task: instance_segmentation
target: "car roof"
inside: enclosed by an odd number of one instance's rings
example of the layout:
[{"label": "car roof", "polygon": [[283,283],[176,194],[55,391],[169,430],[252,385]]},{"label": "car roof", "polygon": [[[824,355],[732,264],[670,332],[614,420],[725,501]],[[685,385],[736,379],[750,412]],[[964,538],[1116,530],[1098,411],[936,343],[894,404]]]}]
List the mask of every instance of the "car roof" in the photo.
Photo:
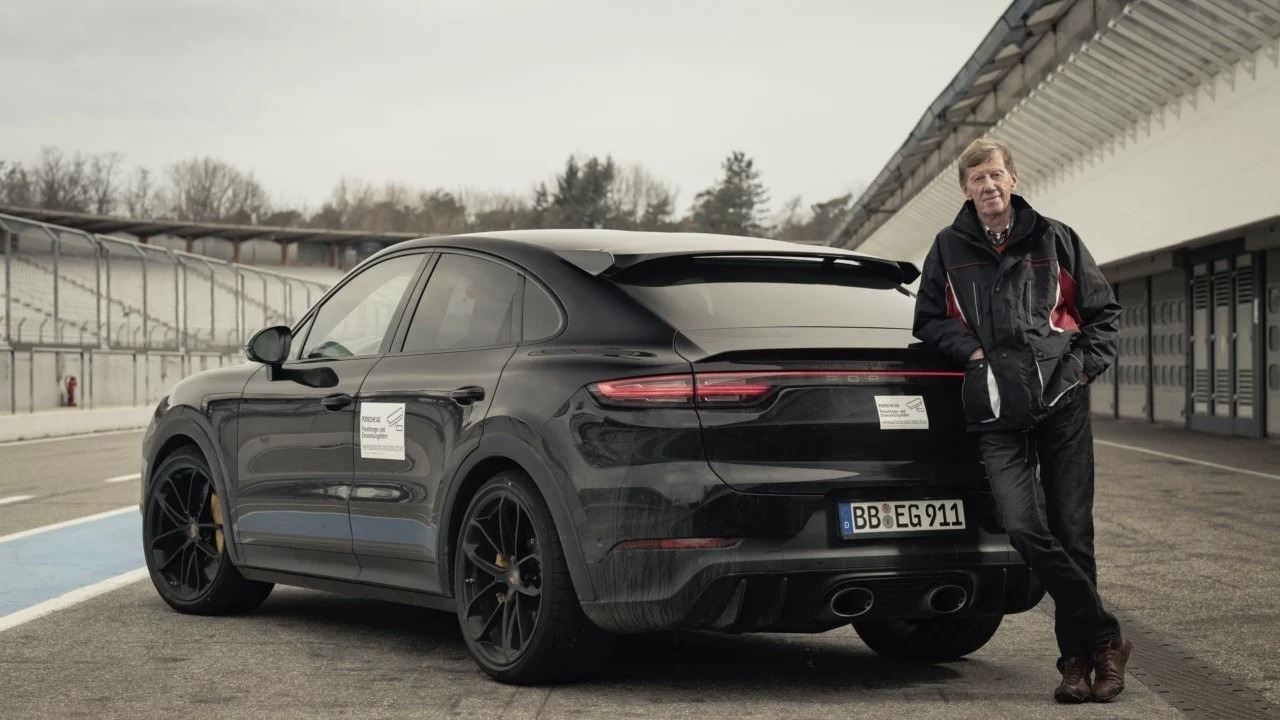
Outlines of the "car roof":
[{"label": "car roof", "polygon": [[761,238],[705,233],[637,231],[606,229],[534,229],[527,230],[493,231],[457,236],[458,238],[477,237],[512,240],[540,246],[554,251],[569,250],[597,250],[618,254],[631,255],[665,253],[676,251],[699,252],[732,251],[792,251],[810,249],[820,252],[835,250],[855,256],[855,252],[835,248]]},{"label": "car roof", "polygon": [[792,251],[808,249],[821,253],[832,252],[852,256],[866,256],[854,251],[828,246],[752,237],[705,233],[641,231],[606,229],[527,229],[523,230],[501,230],[449,235],[437,235],[410,240],[395,244],[399,248],[440,245],[466,247],[470,240],[494,239],[518,242],[554,251],[569,250],[598,250],[619,254],[645,254],[678,251],[706,252],[740,250],[745,251]]},{"label": "car roof", "polygon": [[893,272],[910,267],[904,282],[910,282],[919,272],[908,263],[899,263],[842,248],[751,237],[702,233],[635,231],[607,229],[533,229],[529,230],[505,230],[423,238],[399,244],[393,247],[451,247],[494,250],[494,242],[513,243],[555,254],[593,274],[619,269],[652,259],[673,256],[711,254],[751,255],[756,254],[817,256],[854,259],[891,268]]}]

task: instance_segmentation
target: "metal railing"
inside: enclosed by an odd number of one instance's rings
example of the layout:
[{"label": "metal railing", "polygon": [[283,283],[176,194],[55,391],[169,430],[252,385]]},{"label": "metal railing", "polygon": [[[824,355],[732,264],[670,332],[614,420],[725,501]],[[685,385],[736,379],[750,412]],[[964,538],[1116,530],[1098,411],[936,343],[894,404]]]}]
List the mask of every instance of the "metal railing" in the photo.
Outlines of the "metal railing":
[{"label": "metal railing", "polygon": [[[81,375],[81,397],[93,404],[106,394],[107,386],[129,385],[131,391],[104,404],[136,404],[156,399],[152,386],[163,384],[173,372],[189,373],[209,366],[209,358],[218,358],[218,365],[235,360],[250,336],[264,326],[293,323],[329,288],[324,284],[182,251],[0,214],[0,245],[3,261],[0,289],[0,377],[7,375],[7,388],[0,388],[0,412],[60,405],[57,391],[50,393],[65,375]],[[113,364],[118,357],[127,357],[131,371],[122,367],[105,377],[95,369]],[[31,385],[22,393],[18,387],[19,379]]]}]

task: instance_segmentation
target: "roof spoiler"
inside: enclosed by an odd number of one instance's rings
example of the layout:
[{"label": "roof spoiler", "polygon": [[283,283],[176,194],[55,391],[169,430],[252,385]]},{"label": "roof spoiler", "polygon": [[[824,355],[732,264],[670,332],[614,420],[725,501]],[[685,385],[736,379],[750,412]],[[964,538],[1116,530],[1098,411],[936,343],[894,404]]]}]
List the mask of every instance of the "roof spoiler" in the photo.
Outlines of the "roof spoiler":
[{"label": "roof spoiler", "polygon": [[655,260],[678,257],[750,257],[765,258],[774,257],[821,258],[833,261],[840,260],[849,261],[883,275],[888,275],[904,285],[909,284],[918,278],[921,272],[915,264],[905,261],[893,261],[840,249],[832,248],[828,250],[818,249],[810,251],[771,250],[741,251],[681,251],[634,254],[617,254],[604,250],[560,250],[555,253],[563,260],[594,276],[611,276],[629,268]]}]

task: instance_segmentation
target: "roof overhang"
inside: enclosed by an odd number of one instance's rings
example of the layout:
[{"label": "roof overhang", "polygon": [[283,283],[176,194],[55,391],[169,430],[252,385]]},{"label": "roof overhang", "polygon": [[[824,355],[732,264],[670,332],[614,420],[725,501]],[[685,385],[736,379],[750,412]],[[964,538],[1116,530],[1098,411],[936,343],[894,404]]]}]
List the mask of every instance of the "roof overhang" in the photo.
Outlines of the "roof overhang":
[{"label": "roof overhang", "polygon": [[[1115,143],[1124,143],[1165,112],[1178,113],[1182,99],[1193,100],[1200,87],[1212,93],[1212,77],[1225,75],[1231,83],[1236,66],[1248,66],[1261,48],[1273,54],[1280,31],[1280,0],[1131,0],[1064,0],[1013,2],[946,90],[935,100],[905,142],[855,204],[846,220],[828,241],[840,247],[861,247],[891,216],[910,212],[922,227],[940,227],[951,220],[961,200],[955,162],[970,141],[987,135],[1015,146],[1020,186],[1030,189],[1102,154]],[[872,252],[891,255],[878,242]]]},{"label": "roof overhang", "polygon": [[121,233],[143,238],[170,236],[188,239],[214,238],[232,241],[263,240],[285,243],[301,242],[350,244],[365,241],[375,241],[386,245],[425,236],[421,233],[401,232],[375,232],[235,224],[190,222],[171,220],[150,220],[35,208],[0,206],[0,214],[36,221],[97,234]]}]

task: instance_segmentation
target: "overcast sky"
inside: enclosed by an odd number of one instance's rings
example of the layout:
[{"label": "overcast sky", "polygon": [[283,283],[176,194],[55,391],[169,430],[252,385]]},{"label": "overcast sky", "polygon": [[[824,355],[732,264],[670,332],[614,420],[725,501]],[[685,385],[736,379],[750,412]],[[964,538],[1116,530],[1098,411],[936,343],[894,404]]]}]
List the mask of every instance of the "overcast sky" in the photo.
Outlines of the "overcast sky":
[{"label": "overcast sky", "polygon": [[124,154],[126,165],[160,168],[175,160],[207,153],[252,171],[279,202],[319,206],[341,175],[421,186],[526,192],[536,180],[548,179],[570,152],[613,155],[620,163],[638,162],[677,186],[680,209],[718,176],[720,160],[733,148],[754,156],[776,205],[793,194],[815,202],[868,183],[992,26],[1008,0],[770,0],[565,0],[544,2],[223,0],[5,0],[0,9],[0,159],[32,161],[42,146]]}]

